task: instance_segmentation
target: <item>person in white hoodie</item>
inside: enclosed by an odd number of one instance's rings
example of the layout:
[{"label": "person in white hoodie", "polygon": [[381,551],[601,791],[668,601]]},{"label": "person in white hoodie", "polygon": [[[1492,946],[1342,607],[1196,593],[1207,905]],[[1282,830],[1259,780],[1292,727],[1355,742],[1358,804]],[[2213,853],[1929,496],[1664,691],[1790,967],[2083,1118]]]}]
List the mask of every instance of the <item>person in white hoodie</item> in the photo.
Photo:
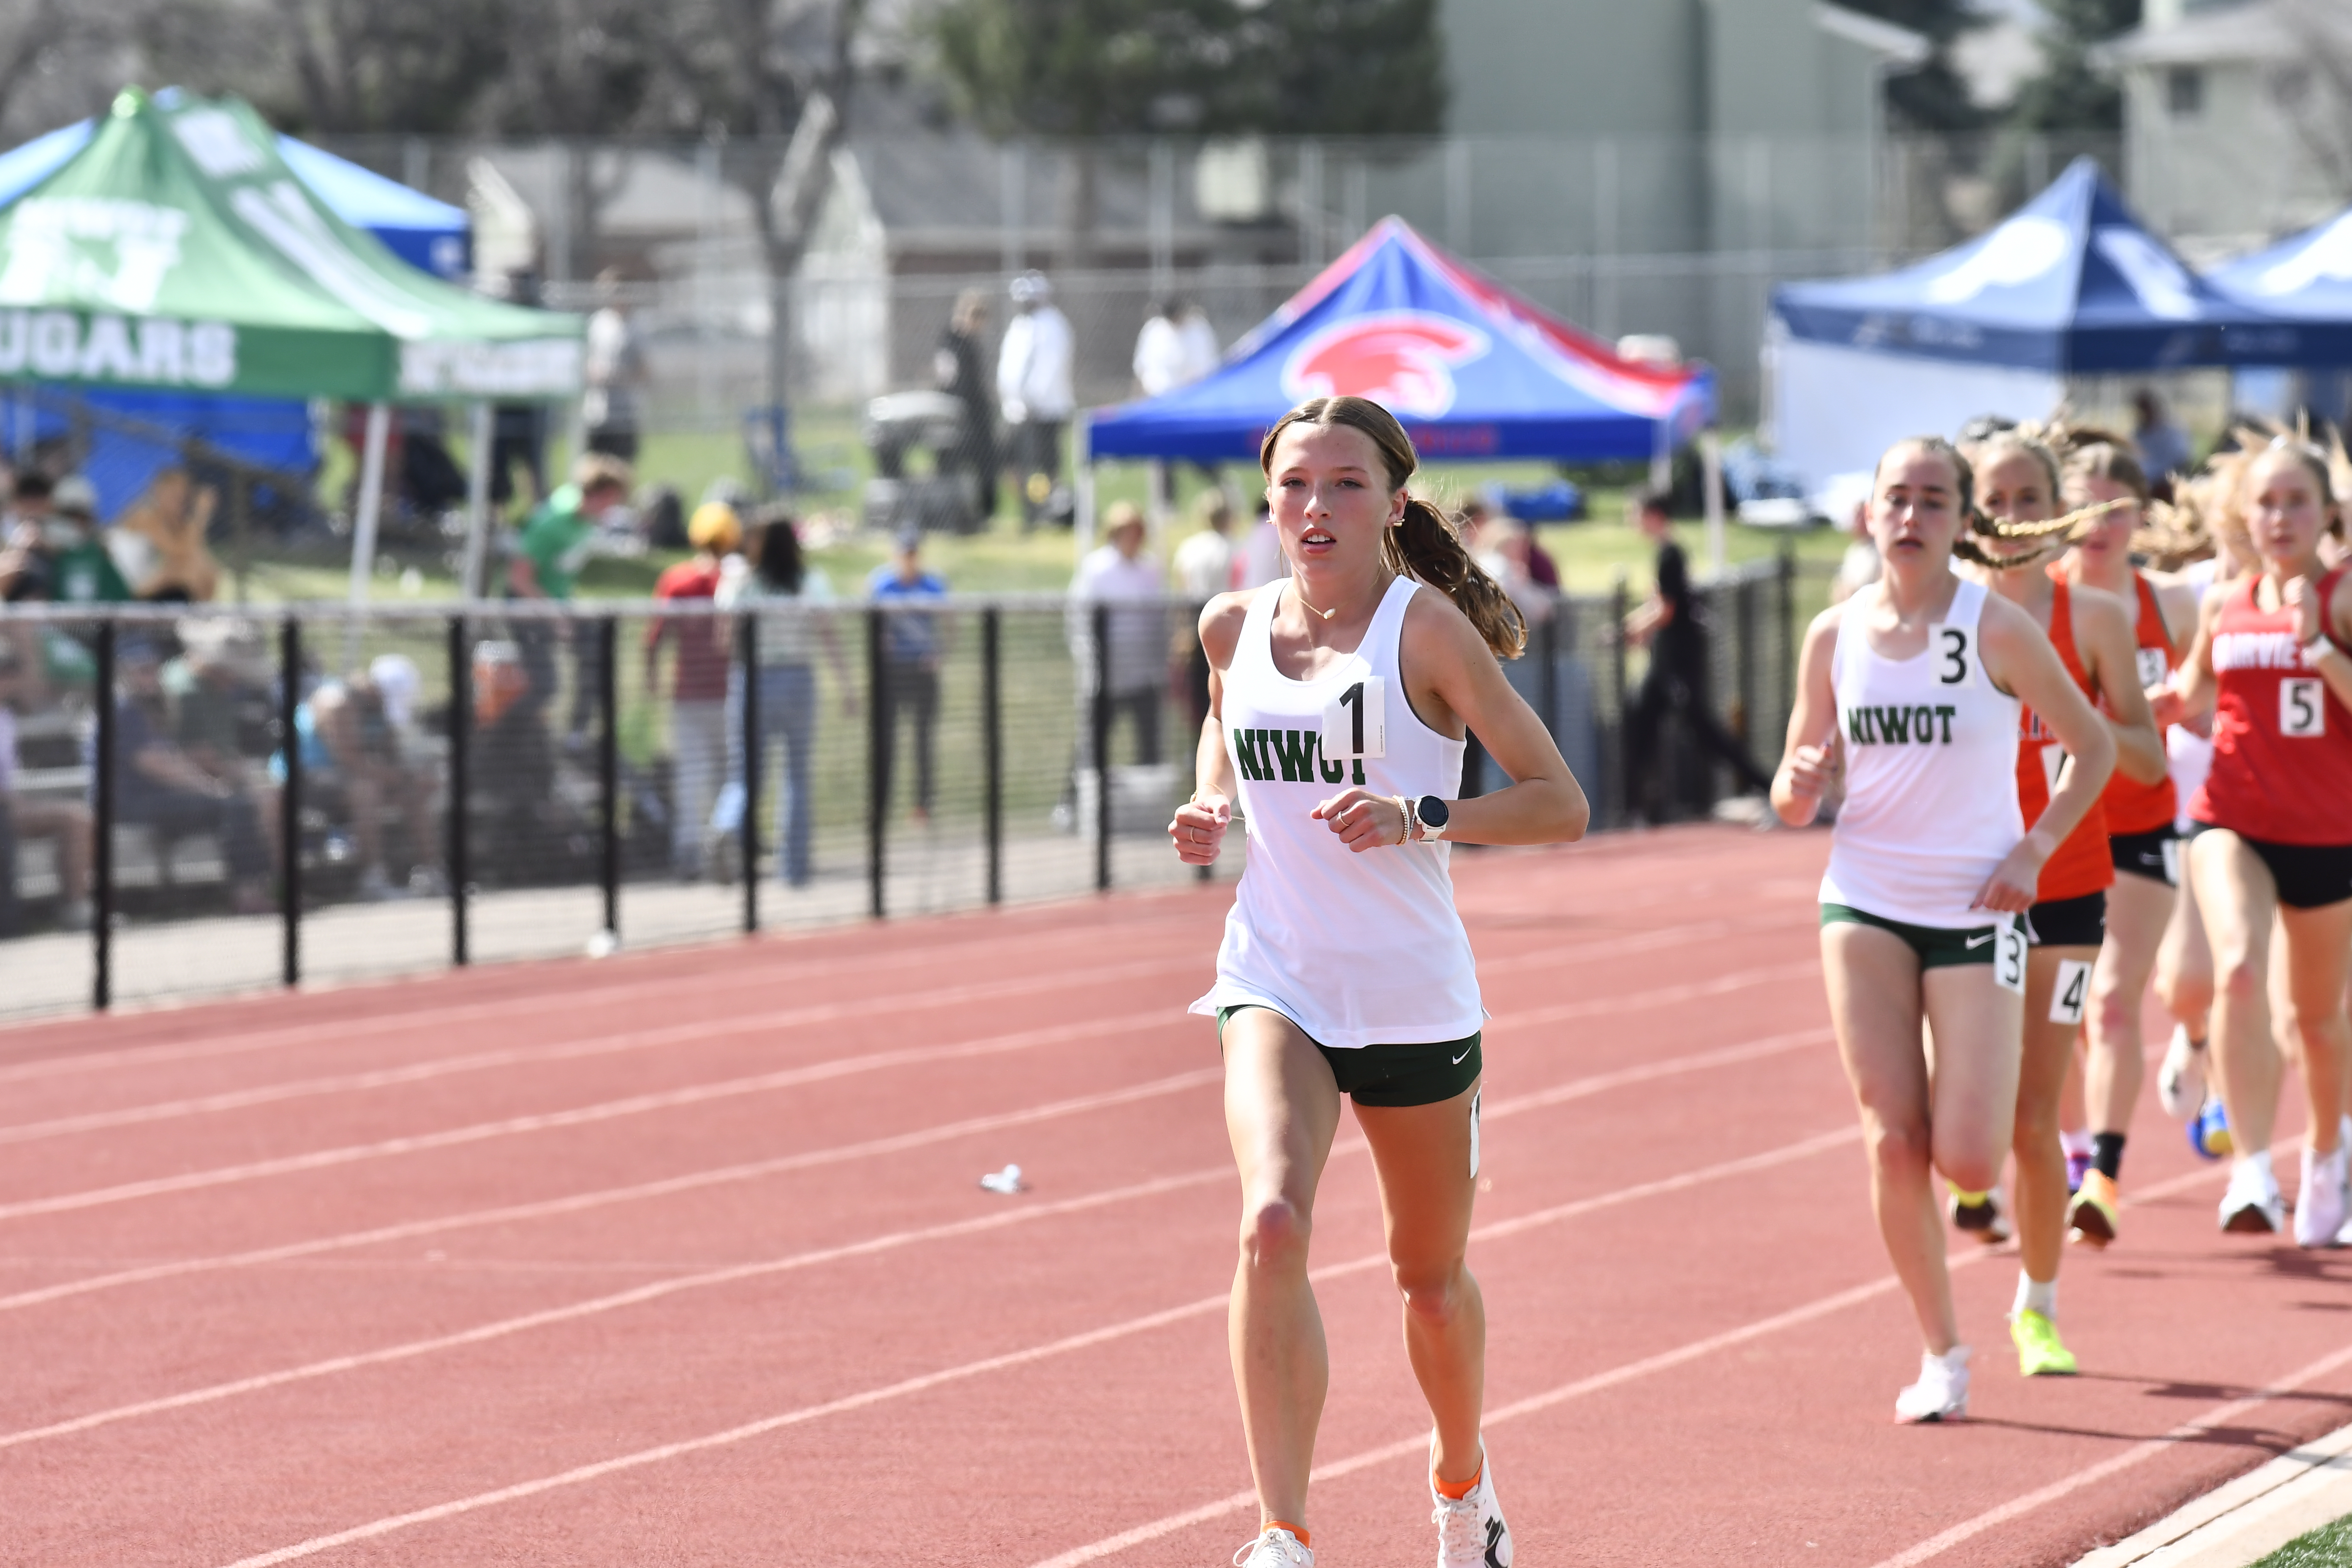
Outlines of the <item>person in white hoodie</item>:
[{"label": "person in white hoodie", "polygon": [[1073,331],[1067,319],[1051,301],[1051,284],[1042,273],[1030,270],[1013,279],[1010,291],[1015,311],[1001,342],[996,387],[1018,481],[1024,528],[1034,527],[1041,514],[1069,511],[1066,504],[1055,505],[1060,483],[1062,434],[1075,408]]}]

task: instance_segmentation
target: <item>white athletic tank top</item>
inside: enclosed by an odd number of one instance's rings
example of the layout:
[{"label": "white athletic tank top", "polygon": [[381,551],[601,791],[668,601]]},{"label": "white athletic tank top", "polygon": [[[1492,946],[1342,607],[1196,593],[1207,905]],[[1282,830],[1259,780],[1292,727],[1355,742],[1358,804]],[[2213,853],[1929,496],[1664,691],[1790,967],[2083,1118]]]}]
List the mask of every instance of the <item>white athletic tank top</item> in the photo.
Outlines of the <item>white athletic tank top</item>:
[{"label": "white athletic tank top", "polygon": [[1857,617],[1842,618],[1833,655],[1832,678],[1843,748],[1846,795],[1835,821],[1831,855],[1819,898],[1886,919],[1935,929],[1969,929],[2007,923],[2006,918],[1969,907],[1986,880],[2024,834],[2016,783],[2020,701],[1994,687],[1981,662],[1977,633],[1987,589],[1963,579],[1943,623],[1931,628],[1927,649],[1913,658],[1895,662],[1875,655]]},{"label": "white athletic tank top", "polygon": [[[1431,731],[1411,710],[1400,668],[1399,648],[1406,608],[1418,584],[1402,577],[1390,585],[1357,652],[1320,679],[1302,682],[1281,675],[1272,661],[1270,623],[1286,582],[1277,579],[1254,594],[1222,689],[1223,728],[1247,832],[1247,862],[1219,950],[1216,985],[1190,1009],[1205,1015],[1238,1004],[1265,1005],[1287,1016],[1316,1042],[1330,1048],[1454,1041],[1478,1032],[1485,1020],[1470,944],[1454,906],[1444,842],[1382,847],[1354,855],[1311,811],[1353,784],[1380,795],[1454,798],[1459,791],[1465,743]],[[1321,745],[1328,709],[1349,730],[1365,695],[1343,701],[1360,683],[1381,697],[1379,713],[1364,713],[1367,751],[1385,730],[1385,755],[1332,759]]]}]

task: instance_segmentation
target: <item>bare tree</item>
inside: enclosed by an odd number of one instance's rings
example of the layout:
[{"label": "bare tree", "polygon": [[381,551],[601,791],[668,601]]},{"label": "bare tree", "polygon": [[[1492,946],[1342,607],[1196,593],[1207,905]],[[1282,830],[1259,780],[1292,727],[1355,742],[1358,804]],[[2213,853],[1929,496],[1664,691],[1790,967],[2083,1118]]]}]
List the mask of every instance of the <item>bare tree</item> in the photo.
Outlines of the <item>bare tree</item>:
[{"label": "bare tree", "polygon": [[2291,59],[2274,70],[2272,96],[2306,149],[2337,201],[2352,201],[2352,20],[2339,0],[2281,0],[2281,20],[2293,46]]},{"label": "bare tree", "polygon": [[11,135],[49,129],[71,120],[100,111],[123,83],[130,17],[119,11],[72,0],[0,0],[0,127]]}]

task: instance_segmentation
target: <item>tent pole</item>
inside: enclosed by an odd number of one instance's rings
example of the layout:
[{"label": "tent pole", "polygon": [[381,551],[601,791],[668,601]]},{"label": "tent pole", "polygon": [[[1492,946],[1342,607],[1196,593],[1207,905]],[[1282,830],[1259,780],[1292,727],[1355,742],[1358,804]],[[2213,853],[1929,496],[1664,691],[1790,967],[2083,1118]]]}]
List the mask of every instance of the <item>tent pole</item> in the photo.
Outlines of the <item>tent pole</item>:
[{"label": "tent pole", "polygon": [[461,595],[468,600],[483,596],[483,576],[488,532],[493,437],[491,404],[486,399],[475,401],[470,409],[469,444],[471,456],[467,492],[467,529],[463,563]]},{"label": "tent pole", "polygon": [[1720,433],[1710,427],[1701,432],[1698,439],[1703,468],[1704,505],[1710,574],[1719,578],[1727,569],[1727,546]]},{"label": "tent pole", "polygon": [[370,405],[366,423],[353,540],[349,601],[354,614],[347,623],[345,640],[345,665],[354,662],[362,630],[357,613],[364,608],[369,595],[379,523],[389,420],[389,405],[379,401]]},{"label": "tent pole", "polygon": [[1076,556],[1082,561],[1094,546],[1096,528],[1096,476],[1092,454],[1090,420],[1082,413],[1076,420],[1073,457],[1076,474],[1076,487],[1074,529]]}]

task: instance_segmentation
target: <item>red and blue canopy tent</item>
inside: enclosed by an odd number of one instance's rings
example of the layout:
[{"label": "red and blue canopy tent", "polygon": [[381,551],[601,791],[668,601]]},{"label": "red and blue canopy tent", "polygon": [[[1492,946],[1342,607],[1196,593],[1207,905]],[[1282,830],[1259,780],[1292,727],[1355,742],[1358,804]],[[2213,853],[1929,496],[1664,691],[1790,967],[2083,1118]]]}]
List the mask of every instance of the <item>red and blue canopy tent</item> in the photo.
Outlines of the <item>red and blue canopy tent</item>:
[{"label": "red and blue canopy tent", "polygon": [[1255,461],[1263,434],[1285,411],[1310,396],[1352,395],[1378,400],[1400,416],[1423,458],[1449,460],[1594,460],[1652,458],[1692,438],[1716,417],[1715,373],[1706,365],[1662,366],[1621,359],[1610,346],[1448,255],[1394,216],[1383,219],[1304,289],[1229,350],[1220,369],[1201,381],[1165,395],[1088,412],[1081,427],[1081,457],[1179,459],[1201,462]]}]

